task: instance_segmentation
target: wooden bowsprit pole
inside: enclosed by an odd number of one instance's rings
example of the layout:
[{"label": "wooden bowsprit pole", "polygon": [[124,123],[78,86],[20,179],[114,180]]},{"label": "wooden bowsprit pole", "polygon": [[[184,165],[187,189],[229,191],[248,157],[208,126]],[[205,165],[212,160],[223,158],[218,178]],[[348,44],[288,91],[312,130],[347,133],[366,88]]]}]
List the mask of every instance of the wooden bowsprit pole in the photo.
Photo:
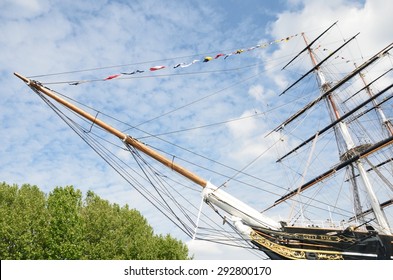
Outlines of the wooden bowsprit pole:
[{"label": "wooden bowsprit pole", "polygon": [[126,143],[132,146],[136,149],[140,151],[178,173],[204,188],[207,184],[207,181],[199,176],[179,165],[142,143],[128,135],[120,131],[71,103],[58,96],[55,92],[41,85],[35,81],[27,78],[17,73],[13,74],[26,83],[31,87],[70,109],[81,116],[99,126],[108,132],[114,135]]}]

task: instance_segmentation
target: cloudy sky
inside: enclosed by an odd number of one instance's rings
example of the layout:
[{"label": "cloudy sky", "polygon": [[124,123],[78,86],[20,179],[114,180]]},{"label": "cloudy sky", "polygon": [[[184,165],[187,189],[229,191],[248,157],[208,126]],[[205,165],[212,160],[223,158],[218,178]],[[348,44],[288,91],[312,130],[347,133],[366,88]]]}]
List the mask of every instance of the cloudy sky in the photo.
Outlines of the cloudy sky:
[{"label": "cloudy sky", "polygon": [[[72,185],[84,191],[91,189],[104,198],[122,205],[126,203],[141,210],[158,233],[172,233],[190,244],[190,248],[196,259],[255,258],[250,252],[210,243],[193,243],[186,237],[173,230],[173,226],[156,213],[142,198],[134,195],[127,184],[110,168],[78,137],[25,85],[12,74],[17,72],[46,83],[54,89],[140,129],[129,131],[153,146],[157,143],[147,135],[154,135],[208,158],[212,158],[236,169],[243,168],[270,144],[261,133],[274,127],[281,118],[248,118],[253,114],[260,116],[271,108],[273,100],[288,83],[282,73],[272,76],[268,70],[294,55],[305,46],[299,35],[288,41],[215,61],[201,62],[186,68],[172,68],[179,63],[187,64],[220,53],[228,53],[299,34],[304,31],[311,39],[338,20],[338,25],[333,29],[329,42],[342,41],[361,31],[354,45],[361,56],[369,57],[392,41],[391,34],[393,2],[378,0],[357,1],[353,0],[286,0],[272,1],[248,0],[170,1],[98,0],[94,1],[4,0],[0,2],[0,79],[2,85],[0,107],[1,159],[0,180],[12,184],[28,183],[38,185],[47,193],[56,186]],[[124,75],[113,80],[103,81],[106,77],[136,70],[146,71],[132,76]],[[223,177],[205,174],[202,168],[203,175],[219,184],[223,183]],[[246,201],[253,197],[253,192],[241,194]],[[167,66],[162,70],[148,71],[152,66]],[[211,125],[240,118],[245,120],[217,125]],[[68,85],[74,81],[93,81],[76,85]],[[192,153],[181,154],[191,161]],[[203,165],[203,159],[198,156],[198,161]],[[55,73],[67,73],[62,75],[47,75]]]}]

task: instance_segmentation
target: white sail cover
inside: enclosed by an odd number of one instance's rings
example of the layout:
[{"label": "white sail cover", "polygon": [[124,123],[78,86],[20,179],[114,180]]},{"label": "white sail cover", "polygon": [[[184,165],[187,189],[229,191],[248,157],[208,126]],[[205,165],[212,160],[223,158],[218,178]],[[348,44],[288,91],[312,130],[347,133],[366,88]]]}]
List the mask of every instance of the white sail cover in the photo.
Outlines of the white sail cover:
[{"label": "white sail cover", "polygon": [[202,195],[205,200],[209,202],[235,217],[241,218],[244,223],[248,225],[253,226],[273,229],[278,231],[281,227],[280,223],[279,223],[268,217],[260,213],[260,212],[241,201],[232,196],[221,189],[208,182],[206,186],[202,191]]}]

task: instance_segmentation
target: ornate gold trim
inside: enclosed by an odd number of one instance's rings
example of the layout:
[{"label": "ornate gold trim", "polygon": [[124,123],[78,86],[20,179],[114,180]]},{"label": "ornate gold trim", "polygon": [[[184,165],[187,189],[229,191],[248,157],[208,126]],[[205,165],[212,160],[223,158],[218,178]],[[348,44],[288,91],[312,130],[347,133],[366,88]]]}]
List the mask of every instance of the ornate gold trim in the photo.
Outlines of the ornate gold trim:
[{"label": "ornate gold trim", "polygon": [[[323,234],[303,233],[289,233],[283,232],[278,234],[289,239],[296,238],[298,238],[306,240],[319,240],[324,242],[337,243],[344,242],[351,243],[356,242],[356,239],[352,237],[336,236],[334,236]],[[257,230],[253,230],[260,234],[264,234],[264,233]],[[276,234],[278,233],[273,233]]]},{"label": "ornate gold trim", "polygon": [[303,249],[296,249],[287,247],[273,242],[262,236],[253,230],[250,235],[251,240],[257,243],[263,247],[279,255],[289,259],[296,260],[304,260],[308,259],[307,255],[311,254],[315,254],[315,259],[324,260],[343,260],[344,258],[340,252],[332,251],[326,251],[318,250],[318,251]]}]

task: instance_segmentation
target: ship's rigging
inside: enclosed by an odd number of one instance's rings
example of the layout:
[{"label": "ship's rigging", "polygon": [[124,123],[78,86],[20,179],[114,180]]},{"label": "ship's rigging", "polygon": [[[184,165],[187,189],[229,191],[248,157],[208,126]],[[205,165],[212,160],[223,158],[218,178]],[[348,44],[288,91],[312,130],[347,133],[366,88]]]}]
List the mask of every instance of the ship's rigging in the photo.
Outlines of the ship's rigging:
[{"label": "ship's rigging", "polygon": [[[188,237],[252,249],[257,254],[264,252],[271,258],[287,258],[291,259],[318,258],[336,259],[345,258],[391,258],[392,245],[390,224],[391,218],[385,212],[393,203],[392,168],[392,125],[389,118],[391,111],[388,105],[392,95],[391,64],[371,80],[366,80],[364,72],[388,57],[393,45],[389,45],[352,70],[346,76],[334,78],[325,75],[328,62],[342,55],[342,51],[357,35],[342,43],[322,59],[317,60],[318,39],[334,27],[334,23],[309,44],[303,35],[307,46],[287,64],[280,60],[264,68],[266,72],[274,68],[286,69],[303,56],[310,56],[313,66],[279,95],[287,96],[286,102],[230,120],[216,121],[191,128],[175,129],[168,132],[151,133],[141,129],[142,126],[206,100],[261,75],[258,64],[222,70],[221,73],[249,69],[258,70],[256,74],[245,76],[236,83],[144,121],[130,125],[83,104],[74,105],[63,96],[47,87],[54,84],[75,86],[85,83],[119,80],[124,76],[143,74],[146,70],[141,70],[110,75],[102,79],[92,79],[40,82],[16,74],[49,106],[94,150],[152,205],[183,232]],[[226,126],[231,123],[260,118],[285,107],[287,112],[290,104],[289,99],[304,106],[265,135],[272,140],[240,168],[235,168],[179,145],[168,140],[164,136],[220,126]],[[290,184],[279,183],[265,170],[257,169],[256,164],[274,149],[283,149],[287,150],[278,157],[277,164],[290,171]],[[223,191],[228,183],[237,186],[237,197],[242,185],[262,192],[257,201],[264,200],[258,209],[266,209],[261,213]],[[311,81],[310,77],[313,72],[317,78],[314,89],[305,95],[297,96],[288,92],[298,90],[303,83]],[[300,141],[289,141],[289,136],[296,136],[301,124],[317,129],[312,135],[307,129],[302,136],[297,136]],[[203,173],[210,172],[219,178],[214,186],[209,181],[190,171],[196,169]],[[291,216],[287,219],[276,216],[272,219],[265,215],[272,212],[276,215],[292,204]],[[209,207],[201,212],[200,202],[196,198],[201,191],[195,184],[201,186],[203,199]],[[331,148],[324,148],[336,145],[339,160],[334,161]],[[223,226],[208,213],[213,211],[225,222]],[[325,102],[328,114],[321,118],[321,101]],[[225,54],[216,57],[205,56],[203,63],[222,58]],[[376,121],[383,129],[362,127]],[[116,129],[106,123],[102,118],[119,125],[122,129]],[[148,68],[154,72],[164,69],[163,64]],[[263,199],[264,195],[274,198],[270,205]],[[188,74],[211,74],[211,71],[188,72]],[[226,55],[239,55],[245,51],[240,49]],[[378,83],[384,84],[381,90],[371,90]],[[177,68],[196,64],[194,59],[192,64],[176,64]],[[106,132],[114,135],[117,141],[107,138]],[[131,154],[132,162],[124,158],[124,153]],[[300,160],[290,167],[290,162],[299,156]],[[332,190],[339,193],[335,201],[331,194]],[[272,43],[286,42],[296,35]],[[353,202],[353,208],[347,208],[348,199]],[[317,243],[311,242],[310,235],[315,235]],[[128,132],[136,132],[138,137],[128,136]],[[252,52],[264,44],[247,49]],[[165,172],[157,162],[169,168]],[[348,182],[351,186],[348,191],[344,187]],[[321,90],[321,94],[315,95],[317,87]],[[180,155],[173,153],[175,149],[181,151]],[[363,246],[369,247],[371,251],[364,251]],[[259,175],[252,175],[254,170],[258,170]],[[157,145],[160,140],[166,148]],[[333,217],[342,217],[337,223]],[[316,164],[315,170],[310,168],[311,164]],[[327,220],[320,225],[321,217]],[[349,229],[351,222],[357,225]],[[320,124],[315,128],[316,118]],[[185,182],[183,176],[192,182]],[[141,142],[148,140],[149,144]]]}]

